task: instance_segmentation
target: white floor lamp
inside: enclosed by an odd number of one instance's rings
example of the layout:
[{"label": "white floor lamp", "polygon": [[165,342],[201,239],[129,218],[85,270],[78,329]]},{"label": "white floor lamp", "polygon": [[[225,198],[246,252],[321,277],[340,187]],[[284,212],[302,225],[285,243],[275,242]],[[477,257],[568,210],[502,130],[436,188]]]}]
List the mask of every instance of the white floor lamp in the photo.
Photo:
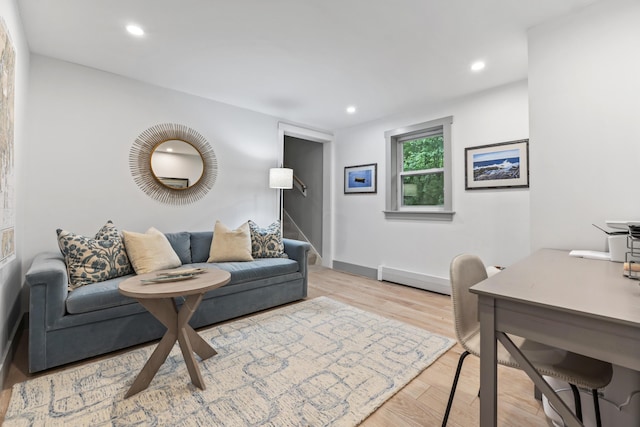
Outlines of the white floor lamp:
[{"label": "white floor lamp", "polygon": [[293,169],[287,168],[271,168],[269,172],[269,187],[275,189],[279,189],[279,218],[281,225],[281,235],[283,231],[283,189],[293,189]]}]

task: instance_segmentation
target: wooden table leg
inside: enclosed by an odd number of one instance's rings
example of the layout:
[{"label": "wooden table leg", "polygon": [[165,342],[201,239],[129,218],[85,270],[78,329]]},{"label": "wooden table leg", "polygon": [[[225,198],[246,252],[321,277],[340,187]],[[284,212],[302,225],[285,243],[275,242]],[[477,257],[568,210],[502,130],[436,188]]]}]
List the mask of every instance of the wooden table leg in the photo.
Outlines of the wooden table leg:
[{"label": "wooden table leg", "polygon": [[[125,396],[127,398],[147,388],[149,384],[171,351],[177,339],[178,333],[176,321],[177,316],[174,305],[173,300],[163,299],[150,299],[146,300],[140,300],[141,304],[161,321],[168,328],[165,334],[148,360],[136,378]],[[169,320],[173,318],[173,323]]]},{"label": "wooden table leg", "polygon": [[495,299],[479,295],[478,314],[480,325],[480,382],[481,386],[480,391],[480,427],[495,427],[497,424],[497,346],[495,326]]},{"label": "wooden table leg", "polygon": [[191,352],[195,352],[203,361],[217,354],[217,352],[187,323],[192,317],[203,298],[204,294],[200,295],[193,295],[186,297],[178,315],[178,329],[182,328],[185,332],[186,338],[190,343],[192,349]]},{"label": "wooden table leg", "polygon": [[516,361],[520,367],[529,377],[547,398],[550,404],[561,417],[565,426],[570,427],[579,427],[583,425],[582,423],[562,399],[556,393],[552,387],[546,382],[542,376],[520,350],[504,332],[497,332],[497,338]]},{"label": "wooden table leg", "polygon": [[[184,327],[194,352],[203,360],[205,360],[217,354],[217,353],[187,322]],[[171,318],[167,319],[165,314],[166,308],[159,308],[155,305],[150,305],[145,303],[141,300],[142,305],[168,328],[172,327],[177,322],[175,317],[171,316]],[[189,321],[196,307],[200,304],[201,300],[196,301],[198,296],[194,295],[193,297],[197,297],[192,301],[188,302],[186,297],[182,308],[188,311],[192,311],[192,313],[189,317]],[[174,313],[178,311],[173,299],[167,299],[172,305]],[[196,304],[195,308],[192,307],[195,302]]]},{"label": "wooden table leg", "polygon": [[173,298],[155,299],[140,299],[139,302],[167,328],[166,333],[136,378],[125,396],[127,398],[147,388],[153,378],[170,353],[176,341],[178,342],[192,382],[196,386],[204,390],[205,386],[202,376],[194,356],[194,351],[203,361],[217,353],[203,338],[198,335],[188,323],[202,300],[204,294],[188,296],[179,311]]},{"label": "wooden table leg", "polygon": [[212,347],[195,331],[189,326],[191,325],[186,325],[184,329],[187,336],[191,344],[193,351],[202,359],[200,360],[205,360],[217,354],[216,350]]},{"label": "wooden table leg", "polygon": [[[188,322],[195,312],[203,297],[203,294],[187,296],[180,310],[177,315],[177,328],[178,334],[177,338],[189,373],[193,384],[203,390],[206,388],[196,361],[194,357],[194,351],[187,329],[193,330],[188,324]],[[201,343],[207,344],[201,338],[201,342],[198,342],[198,350],[202,350]]]}]

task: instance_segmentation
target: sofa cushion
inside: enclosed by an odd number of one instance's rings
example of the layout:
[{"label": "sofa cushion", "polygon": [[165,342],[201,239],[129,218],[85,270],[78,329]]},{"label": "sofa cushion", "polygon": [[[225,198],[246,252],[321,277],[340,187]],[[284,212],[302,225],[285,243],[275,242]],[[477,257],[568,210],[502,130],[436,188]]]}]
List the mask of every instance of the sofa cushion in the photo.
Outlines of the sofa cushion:
[{"label": "sofa cushion", "polygon": [[212,231],[202,231],[200,232],[190,232],[191,249],[191,253],[192,263],[205,263],[209,257],[209,254],[212,241],[213,233]]},{"label": "sofa cushion", "polygon": [[278,220],[273,223],[266,228],[262,228],[250,219],[248,222],[251,232],[252,258],[277,258],[286,257],[284,251],[284,247],[282,239],[282,231],[281,222]]},{"label": "sofa cushion", "polygon": [[75,314],[86,313],[108,308],[135,303],[135,299],[123,295],[119,292],[118,287],[119,283],[131,276],[126,276],[113,279],[98,283],[89,284],[75,290],[68,295],[66,302],[66,309],[69,314]]},{"label": "sofa cushion", "polygon": [[[185,267],[202,268],[219,268],[230,273],[231,277],[230,282],[224,287],[255,281],[278,277],[298,272],[299,266],[296,261],[284,258],[265,258],[247,262],[199,263],[190,264]],[[118,287],[119,283],[131,276],[126,276],[84,286],[70,293],[66,301],[67,313],[74,314],[86,313],[108,308],[134,303],[135,299],[120,294]]]},{"label": "sofa cushion", "polygon": [[236,284],[294,273],[299,272],[299,266],[298,262],[290,259],[282,258],[265,258],[252,261],[242,262],[201,263],[197,263],[191,264],[192,267],[205,268],[219,268],[229,272],[231,276],[230,281],[226,286],[230,286]]},{"label": "sofa cushion", "polygon": [[132,265],[137,275],[159,270],[173,268],[177,267],[181,265],[180,259],[163,233],[152,227],[145,233],[140,233],[125,231],[123,230],[124,243]]},{"label": "sofa cushion", "polygon": [[94,238],[90,238],[57,228],[58,244],[67,268],[70,289],[74,289],[87,284],[100,282],[132,273],[132,269],[120,235],[113,223],[109,220],[98,232]]},{"label": "sofa cushion", "polygon": [[230,229],[219,221],[216,221],[214,228],[213,235],[208,262],[222,262],[253,261],[251,253],[251,235],[248,223],[243,224],[235,230]]},{"label": "sofa cushion", "polygon": [[190,232],[177,232],[175,233],[165,233],[165,238],[166,236],[173,249],[178,256],[182,264],[187,264],[191,263],[191,251]]}]

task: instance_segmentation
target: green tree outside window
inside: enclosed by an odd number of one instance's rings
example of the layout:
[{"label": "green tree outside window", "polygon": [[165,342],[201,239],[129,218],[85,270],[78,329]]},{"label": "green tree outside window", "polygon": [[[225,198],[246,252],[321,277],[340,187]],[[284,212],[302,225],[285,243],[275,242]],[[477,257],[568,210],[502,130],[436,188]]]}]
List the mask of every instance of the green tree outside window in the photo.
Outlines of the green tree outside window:
[{"label": "green tree outside window", "polygon": [[[402,200],[404,206],[438,206],[444,204],[444,142],[442,134],[435,136],[407,141],[402,143],[402,157],[403,161],[402,180],[403,195]],[[409,174],[405,172],[414,172]]]}]

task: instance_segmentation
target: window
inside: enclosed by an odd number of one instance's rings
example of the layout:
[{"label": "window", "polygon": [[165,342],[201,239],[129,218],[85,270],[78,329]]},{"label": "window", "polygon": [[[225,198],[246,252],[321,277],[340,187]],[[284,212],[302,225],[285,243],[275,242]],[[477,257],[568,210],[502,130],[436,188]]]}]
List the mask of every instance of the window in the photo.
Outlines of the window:
[{"label": "window", "polygon": [[452,208],[451,175],[451,136],[450,131],[452,116],[386,132],[387,149],[386,218],[400,217],[405,218],[451,220],[453,215]]},{"label": "window", "polygon": [[444,143],[442,134],[439,130],[430,135],[422,135],[418,137],[413,136],[399,139],[397,143],[398,154],[399,194],[399,206],[444,206]]}]

